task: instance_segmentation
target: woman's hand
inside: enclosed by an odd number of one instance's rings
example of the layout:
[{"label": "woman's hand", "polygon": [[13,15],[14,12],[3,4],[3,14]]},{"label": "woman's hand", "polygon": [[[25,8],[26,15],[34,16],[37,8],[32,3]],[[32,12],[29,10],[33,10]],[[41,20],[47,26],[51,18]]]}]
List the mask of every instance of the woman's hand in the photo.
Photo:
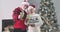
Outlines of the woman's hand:
[{"label": "woman's hand", "polygon": [[35,24],[29,24],[30,26],[35,27]]}]

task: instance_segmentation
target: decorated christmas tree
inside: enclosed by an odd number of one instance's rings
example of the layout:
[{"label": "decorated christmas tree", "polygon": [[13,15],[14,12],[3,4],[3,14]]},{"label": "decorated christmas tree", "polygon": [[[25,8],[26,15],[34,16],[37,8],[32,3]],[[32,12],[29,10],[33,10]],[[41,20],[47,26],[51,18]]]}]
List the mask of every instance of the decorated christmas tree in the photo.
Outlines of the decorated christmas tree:
[{"label": "decorated christmas tree", "polygon": [[40,7],[38,11],[41,17],[44,22],[44,23],[41,28],[41,31],[44,32],[58,32],[58,27],[56,15],[55,7],[53,6],[53,2],[50,0],[41,0],[40,5]]}]

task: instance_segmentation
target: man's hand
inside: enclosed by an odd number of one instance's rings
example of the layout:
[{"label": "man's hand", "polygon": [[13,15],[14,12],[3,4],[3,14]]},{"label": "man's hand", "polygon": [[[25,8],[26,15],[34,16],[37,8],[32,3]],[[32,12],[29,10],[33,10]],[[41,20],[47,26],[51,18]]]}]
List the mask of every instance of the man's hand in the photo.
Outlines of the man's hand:
[{"label": "man's hand", "polygon": [[19,14],[18,19],[20,19],[20,15]]}]

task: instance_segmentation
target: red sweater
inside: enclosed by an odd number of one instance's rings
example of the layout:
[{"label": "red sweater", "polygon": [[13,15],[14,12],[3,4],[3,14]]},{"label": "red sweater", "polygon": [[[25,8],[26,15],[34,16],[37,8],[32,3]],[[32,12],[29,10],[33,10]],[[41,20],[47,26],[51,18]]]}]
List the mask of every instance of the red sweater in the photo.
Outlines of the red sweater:
[{"label": "red sweater", "polygon": [[18,7],[19,8],[16,8],[13,12],[12,16],[14,21],[14,26],[13,24],[14,29],[26,29],[27,26],[24,24],[27,13],[24,11],[24,13],[23,20],[18,19],[18,15],[19,17],[21,10],[22,12],[22,8]]}]

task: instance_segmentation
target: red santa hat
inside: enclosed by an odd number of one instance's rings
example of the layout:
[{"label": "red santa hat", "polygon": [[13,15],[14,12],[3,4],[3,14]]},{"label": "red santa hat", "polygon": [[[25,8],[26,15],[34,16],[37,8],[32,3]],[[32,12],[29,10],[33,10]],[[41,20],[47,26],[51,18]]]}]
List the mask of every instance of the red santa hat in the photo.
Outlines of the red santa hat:
[{"label": "red santa hat", "polygon": [[28,10],[31,9],[35,10],[35,5],[30,5],[28,8]]},{"label": "red santa hat", "polygon": [[35,5],[29,5],[32,6],[34,9],[35,7]]}]

